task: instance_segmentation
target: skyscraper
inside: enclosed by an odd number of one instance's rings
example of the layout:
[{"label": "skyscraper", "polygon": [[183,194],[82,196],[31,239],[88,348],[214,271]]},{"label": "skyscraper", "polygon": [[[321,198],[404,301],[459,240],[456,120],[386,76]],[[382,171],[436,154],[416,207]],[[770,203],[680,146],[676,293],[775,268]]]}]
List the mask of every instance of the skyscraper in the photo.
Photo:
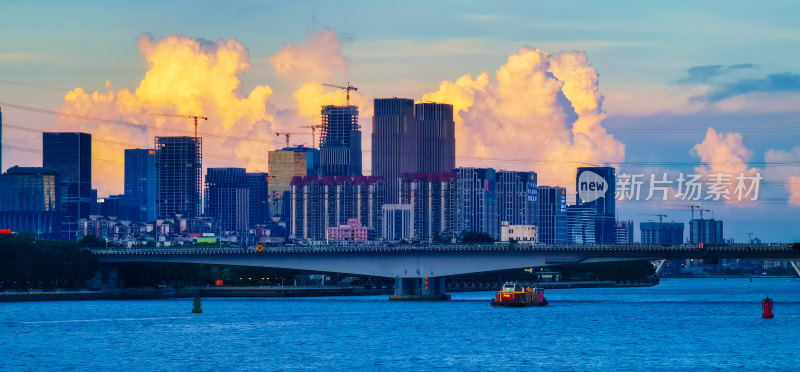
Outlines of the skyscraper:
[{"label": "skyscraper", "polygon": [[202,188],[202,138],[182,136],[183,137],[155,137],[157,180],[158,187],[156,199],[157,209],[157,218],[168,218],[180,213],[184,218],[192,218],[200,216],[202,212],[201,198]]},{"label": "skyscraper", "polygon": [[263,225],[268,223],[270,218],[269,197],[268,189],[269,185],[269,177],[267,173],[247,173],[247,186],[249,190],[249,227],[252,228],[258,225]]},{"label": "skyscraper", "polygon": [[92,159],[91,150],[91,135],[87,133],[63,133],[43,132],[43,168],[57,172],[60,176],[62,188],[61,197],[61,203],[63,222],[62,233],[68,239],[72,239],[77,231],[77,224],[79,219],[86,218],[91,214],[92,205],[97,201],[92,199],[92,192],[91,179],[92,175],[91,164]]},{"label": "skyscraper", "polygon": [[314,148],[302,147],[288,147],[275,151],[270,151],[268,157],[268,170],[270,177],[269,187],[270,211],[272,216],[279,216],[287,219],[290,212],[290,204],[288,203],[291,182],[294,176],[302,176],[317,177],[321,175],[320,162],[320,151]]},{"label": "skyscraper", "polygon": [[615,169],[612,167],[579,167],[577,171],[576,182],[576,205],[594,209],[596,213],[595,218],[595,236],[597,244],[616,244],[616,238],[615,226],[616,222],[615,197]]},{"label": "skyscraper", "polygon": [[208,168],[205,179],[205,216],[213,218],[217,223],[221,230],[236,232],[246,231],[249,227],[249,209],[250,205],[248,181],[245,168]]},{"label": "skyscraper", "polygon": [[617,221],[616,226],[616,244],[633,244],[634,226],[632,219],[625,221]]},{"label": "skyscraper", "polygon": [[320,142],[322,176],[358,176],[362,174],[361,134],[358,119],[358,108],[354,106],[335,106],[330,105],[322,107],[321,135]]},{"label": "skyscraper", "polygon": [[530,171],[496,171],[497,187],[498,213],[498,218],[500,222],[506,221],[510,225],[537,225],[537,173]]},{"label": "skyscraper", "polygon": [[3,153],[2,145],[3,141],[2,140],[3,136],[2,135],[3,124],[2,115],[2,110],[0,107],[0,174],[2,174],[4,170],[3,166],[2,157],[2,151]]},{"label": "skyscraper", "polygon": [[578,205],[572,205],[567,207],[566,211],[567,217],[567,229],[568,243],[573,244],[596,244],[595,229],[595,218],[596,210],[593,208],[585,207]]},{"label": "skyscraper", "polygon": [[[414,114],[414,102],[410,99],[400,98],[374,99],[374,114],[372,124],[372,175],[385,178],[387,185],[387,203],[393,204],[398,202],[398,179],[401,173],[417,173],[417,150],[419,142],[418,133],[418,123]],[[451,171],[452,167],[443,171]]]},{"label": "skyscraper", "polygon": [[139,221],[154,221],[156,218],[156,191],[157,183],[156,160],[156,152],[152,149],[126,149],[124,152],[125,159],[124,186],[124,191],[125,197],[138,201],[140,212],[136,218]]},{"label": "skyscraper", "polygon": [[457,168],[453,171],[457,174],[458,182],[458,229],[463,232],[477,232],[488,233],[497,239],[500,235],[500,222],[498,218],[497,203],[496,174],[493,168]]},{"label": "skyscraper", "polygon": [[451,172],[455,167],[455,124],[453,118],[453,106],[448,104],[434,103],[419,103],[414,105],[414,114],[418,122],[419,128],[417,132],[418,136],[418,147],[416,155],[417,172],[428,173]]},{"label": "skyscraper", "polygon": [[458,233],[458,198],[456,173],[405,173],[400,175],[400,205],[408,205],[412,207],[413,218],[409,221],[413,222],[413,239],[426,240],[442,239],[448,241]]},{"label": "skyscraper", "polygon": [[0,226],[10,229],[15,232],[30,232],[49,238],[61,238],[62,223],[61,218],[61,196],[62,188],[59,174],[55,171],[43,168],[24,168],[15,166],[11,168],[4,174],[0,175]]},{"label": "skyscraper", "polygon": [[537,197],[538,203],[537,210],[538,216],[537,221],[539,242],[546,244],[563,244],[567,243],[566,189],[562,187],[539,186],[537,189]]},{"label": "skyscraper", "polygon": [[690,222],[690,242],[693,244],[701,243],[708,244],[717,244],[724,243],[723,230],[723,220],[707,219],[692,219]]}]

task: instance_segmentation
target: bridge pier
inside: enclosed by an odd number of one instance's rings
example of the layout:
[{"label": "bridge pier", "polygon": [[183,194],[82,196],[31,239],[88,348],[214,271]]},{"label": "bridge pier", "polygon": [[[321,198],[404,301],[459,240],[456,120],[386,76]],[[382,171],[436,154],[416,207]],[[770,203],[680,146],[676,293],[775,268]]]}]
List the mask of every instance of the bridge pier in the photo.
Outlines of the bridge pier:
[{"label": "bridge pier", "polygon": [[390,300],[420,300],[425,301],[444,300],[448,300],[452,297],[445,292],[445,277],[439,277],[407,278],[395,277],[395,293],[390,296]]}]

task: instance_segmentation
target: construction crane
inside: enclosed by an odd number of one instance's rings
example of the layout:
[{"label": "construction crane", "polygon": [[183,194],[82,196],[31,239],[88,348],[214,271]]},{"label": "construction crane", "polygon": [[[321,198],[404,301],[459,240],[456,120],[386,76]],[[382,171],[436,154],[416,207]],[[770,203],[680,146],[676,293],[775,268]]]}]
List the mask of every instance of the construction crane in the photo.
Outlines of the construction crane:
[{"label": "construction crane", "polygon": [[208,118],[208,117],[196,115],[183,115],[169,114],[155,113],[151,113],[149,114],[154,116],[177,117],[193,119],[194,119],[194,137],[197,138],[198,136],[197,132],[198,124],[198,119],[206,120],[207,122]]},{"label": "construction crane", "polygon": [[346,98],[347,106],[350,106],[350,91],[356,91],[359,89],[353,86],[348,82],[346,86],[342,86],[330,84],[327,84],[323,83],[322,85],[335,88],[341,89],[346,91]]},{"label": "construction crane", "polygon": [[664,214],[640,214],[640,215],[657,216],[659,219],[660,224],[662,221],[663,223],[663,218],[665,218],[668,216]]},{"label": "construction crane", "polygon": [[276,132],[275,135],[278,136],[284,136],[285,138],[286,146],[287,148],[291,146],[289,146],[290,141],[290,137],[293,135],[297,134],[299,133],[291,132]]},{"label": "construction crane", "polygon": [[[695,209],[696,209],[700,210],[701,206],[692,205],[689,207],[691,211],[691,220],[694,220],[694,213]],[[702,212],[701,210],[701,214],[702,216]]]},{"label": "construction crane", "polygon": [[312,141],[312,148],[316,148],[316,143],[315,136],[317,128],[322,128],[322,125],[310,125],[308,126],[303,126],[300,128],[309,128],[311,129]]}]

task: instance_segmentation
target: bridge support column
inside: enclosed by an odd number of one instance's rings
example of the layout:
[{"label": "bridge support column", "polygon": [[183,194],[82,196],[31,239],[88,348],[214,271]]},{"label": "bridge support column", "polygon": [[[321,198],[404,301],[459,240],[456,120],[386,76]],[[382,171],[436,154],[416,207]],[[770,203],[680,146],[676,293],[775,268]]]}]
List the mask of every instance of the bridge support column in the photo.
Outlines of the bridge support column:
[{"label": "bridge support column", "polygon": [[390,296],[390,300],[448,300],[452,297],[445,292],[445,277],[406,278],[396,277],[395,282],[395,293]]}]

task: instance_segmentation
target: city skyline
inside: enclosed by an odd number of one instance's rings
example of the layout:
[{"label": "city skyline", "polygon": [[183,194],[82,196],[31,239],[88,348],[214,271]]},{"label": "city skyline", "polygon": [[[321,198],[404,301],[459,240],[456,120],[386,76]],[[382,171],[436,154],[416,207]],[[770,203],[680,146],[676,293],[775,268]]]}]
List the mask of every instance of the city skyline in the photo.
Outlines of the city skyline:
[{"label": "city skyline", "polygon": [[[316,4],[271,5],[308,21],[287,27],[255,5],[252,13],[271,21],[266,27],[274,32],[253,36],[253,17],[232,28],[230,22],[214,21],[201,28],[174,15],[175,5],[158,5],[172,21],[168,27],[148,21],[140,11],[130,12],[131,22],[118,25],[89,44],[67,40],[56,46],[47,38],[71,23],[43,17],[25,25],[7,15],[26,10],[25,4],[9,4],[0,27],[21,34],[19,39],[0,42],[0,102],[150,126],[146,129],[33,112],[0,103],[3,111],[3,167],[40,165],[31,154],[42,149],[30,131],[87,131],[100,140],[94,144],[96,186],[102,196],[122,193],[120,142],[152,149],[154,136],[184,134],[193,129],[189,120],[153,117],[150,112],[205,113],[211,118],[198,127],[208,145],[203,167],[243,167],[251,171],[266,171],[266,148],[274,150],[284,146],[274,132],[295,131],[297,142],[311,144],[310,132],[301,126],[318,123],[321,104],[344,104],[344,93],[320,85],[350,81],[359,88],[351,100],[359,107],[361,124],[371,122],[372,99],[392,96],[453,104],[456,123],[456,165],[538,172],[540,184],[565,187],[573,200],[572,180],[579,161],[590,160],[591,165],[618,165],[617,173],[761,172],[766,180],[758,203],[706,202],[726,222],[726,234],[745,242],[749,232],[765,240],[792,241],[792,218],[796,212],[800,151],[791,139],[798,116],[796,75],[786,38],[797,33],[797,26],[775,13],[747,12],[747,4],[728,10],[697,4],[691,17],[711,23],[719,31],[702,34],[698,28],[667,29],[668,20],[685,15],[658,4],[628,11],[641,20],[625,25],[642,33],[641,37],[613,25],[618,16],[590,4],[581,4],[596,11],[597,21],[576,15],[573,21],[558,25],[538,18],[558,14],[560,9],[546,7],[526,21],[502,9],[482,9],[482,5],[466,4],[448,24],[454,33],[434,28],[425,33],[389,21],[378,33],[365,16],[373,8],[351,9],[352,18],[346,22],[330,15],[330,5]],[[549,84],[565,86],[540,98],[565,97],[568,106],[541,106],[565,117],[547,117],[544,111],[524,112],[519,119],[509,115],[527,104],[546,102],[529,93],[542,90],[531,73],[541,67],[556,76]],[[617,205],[619,218],[636,219],[639,214],[667,213],[670,220],[689,221],[688,202],[642,203],[620,201]],[[164,82],[179,81],[186,66],[173,57],[180,52],[183,59],[220,75],[219,79],[197,76],[184,87],[199,90],[202,99],[182,94],[168,98],[160,89]],[[371,170],[371,128],[362,127],[363,170]],[[490,30],[479,37],[474,26],[500,21],[521,26],[516,31]],[[752,18],[746,35],[733,44],[729,36],[742,34],[730,20],[745,14]],[[530,146],[551,132],[564,146]],[[92,55],[112,63],[93,65],[91,72],[79,65]],[[588,86],[573,87],[569,72],[587,77]],[[200,56],[231,56],[202,65]],[[60,10],[78,20],[85,16],[66,6]],[[124,6],[104,7],[106,14],[122,14]],[[507,74],[523,85],[515,88],[501,78]],[[401,14],[412,7],[381,5]],[[74,35],[77,39],[96,30],[91,25]],[[546,33],[548,29],[562,30],[557,38]],[[588,128],[589,138],[583,143],[581,128]],[[499,112],[486,104],[499,101]],[[710,21],[718,11],[728,16]],[[227,62],[240,63],[229,71]]]}]

